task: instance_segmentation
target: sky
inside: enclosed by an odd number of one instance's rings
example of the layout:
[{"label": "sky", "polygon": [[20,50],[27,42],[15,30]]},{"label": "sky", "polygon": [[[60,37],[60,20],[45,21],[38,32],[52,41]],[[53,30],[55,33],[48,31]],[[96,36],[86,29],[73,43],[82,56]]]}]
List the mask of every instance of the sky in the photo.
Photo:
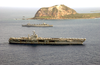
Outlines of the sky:
[{"label": "sky", "polygon": [[100,7],[100,0],[0,0],[0,7],[32,7],[37,8],[46,7],[50,7],[51,6],[63,4],[69,7],[75,8],[79,8],[82,7],[80,8],[89,7]]}]

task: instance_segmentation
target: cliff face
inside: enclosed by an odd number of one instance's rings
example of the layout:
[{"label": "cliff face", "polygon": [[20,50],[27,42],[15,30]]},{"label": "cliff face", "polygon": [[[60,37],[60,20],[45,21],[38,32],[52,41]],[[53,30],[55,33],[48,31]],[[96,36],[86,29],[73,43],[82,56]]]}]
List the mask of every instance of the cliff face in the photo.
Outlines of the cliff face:
[{"label": "cliff face", "polygon": [[55,6],[44,8],[40,8],[35,15],[35,17],[53,17],[58,18],[62,16],[74,14],[78,13],[76,11],[64,5],[55,5]]}]

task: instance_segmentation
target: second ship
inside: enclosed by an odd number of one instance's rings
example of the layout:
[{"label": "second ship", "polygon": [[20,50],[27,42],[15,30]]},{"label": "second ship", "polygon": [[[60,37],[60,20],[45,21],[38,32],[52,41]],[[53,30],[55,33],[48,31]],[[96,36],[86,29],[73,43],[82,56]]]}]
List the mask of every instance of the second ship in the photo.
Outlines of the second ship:
[{"label": "second ship", "polygon": [[53,27],[53,25],[45,24],[47,23],[39,24],[31,24],[29,23],[25,25],[21,25],[24,27]]}]

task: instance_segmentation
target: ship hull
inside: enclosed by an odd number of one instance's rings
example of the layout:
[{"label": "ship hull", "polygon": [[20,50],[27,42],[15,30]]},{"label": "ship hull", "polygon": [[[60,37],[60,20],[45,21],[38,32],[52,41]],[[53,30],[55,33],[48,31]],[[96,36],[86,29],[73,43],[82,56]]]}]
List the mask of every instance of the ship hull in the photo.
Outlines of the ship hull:
[{"label": "ship hull", "polygon": [[22,27],[54,27],[51,25],[22,25]]},{"label": "ship hull", "polygon": [[77,44],[75,45],[79,44],[83,44],[83,42],[47,42],[49,43],[45,42],[47,43],[43,42],[16,42],[12,41],[14,42],[9,42],[9,44],[37,44],[50,45],[54,45],[52,44],[57,45],[65,45],[70,44],[74,45]]}]

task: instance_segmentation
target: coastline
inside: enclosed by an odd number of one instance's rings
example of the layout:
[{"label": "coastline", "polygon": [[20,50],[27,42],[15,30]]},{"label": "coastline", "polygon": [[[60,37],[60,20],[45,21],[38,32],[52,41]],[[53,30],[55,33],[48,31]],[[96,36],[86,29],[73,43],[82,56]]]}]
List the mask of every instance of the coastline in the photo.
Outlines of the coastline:
[{"label": "coastline", "polygon": [[91,19],[100,18],[100,13],[82,13],[84,14],[79,13],[78,14],[70,15],[63,16],[57,17],[44,16],[38,17],[28,18],[29,20],[31,19],[35,19],[38,20],[36,19],[43,20],[54,20],[59,19],[57,20],[64,19]]},{"label": "coastline", "polygon": [[93,17],[91,18],[45,18],[47,19],[43,18],[29,18],[26,20],[56,20],[69,19],[91,19],[100,18],[100,17]]}]

